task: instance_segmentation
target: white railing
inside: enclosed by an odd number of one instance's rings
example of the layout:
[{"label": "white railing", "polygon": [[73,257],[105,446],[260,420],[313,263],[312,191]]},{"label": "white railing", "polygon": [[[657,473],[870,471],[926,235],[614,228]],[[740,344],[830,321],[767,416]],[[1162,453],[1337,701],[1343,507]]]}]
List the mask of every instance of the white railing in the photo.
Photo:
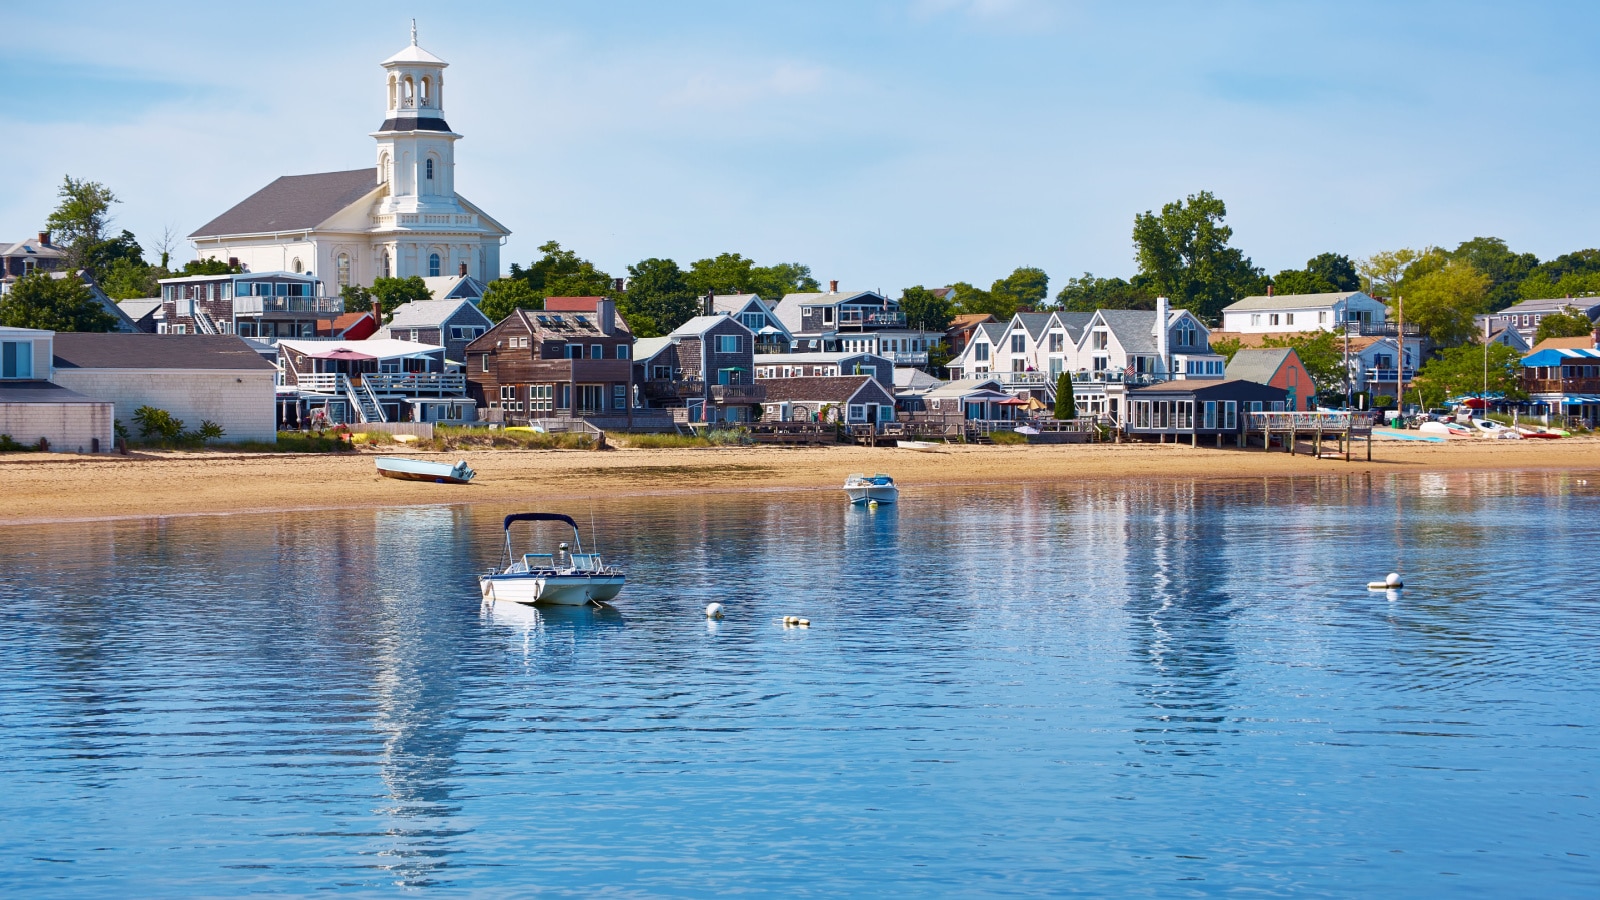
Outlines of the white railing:
[{"label": "white railing", "polygon": [[1375,417],[1366,412],[1254,411],[1247,413],[1247,430],[1254,432],[1271,431],[1337,431],[1370,428]]},{"label": "white railing", "polygon": [[928,362],[928,353],[924,351],[897,351],[892,353],[893,362],[897,365],[907,365],[911,366],[924,365]]},{"label": "white railing", "polygon": [[344,387],[342,383],[344,376],[339,373],[298,373],[296,380],[296,386],[303,391],[326,394],[339,394],[344,392]]},{"label": "white railing", "polygon": [[363,383],[378,393],[389,394],[419,395],[423,394],[438,395],[460,395],[465,393],[466,381],[462,373],[447,373],[427,372],[423,373],[370,373],[362,376]]}]

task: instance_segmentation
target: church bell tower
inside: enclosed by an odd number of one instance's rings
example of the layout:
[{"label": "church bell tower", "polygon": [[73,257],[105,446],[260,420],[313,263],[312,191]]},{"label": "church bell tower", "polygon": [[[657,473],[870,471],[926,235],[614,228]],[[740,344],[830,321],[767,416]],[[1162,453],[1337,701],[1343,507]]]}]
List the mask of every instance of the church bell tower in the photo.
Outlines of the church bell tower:
[{"label": "church bell tower", "polygon": [[387,104],[386,117],[379,130],[371,134],[377,142],[377,181],[390,187],[377,212],[383,214],[448,213],[457,209],[454,181],[453,143],[462,136],[452,132],[443,115],[443,71],[449,64],[418,46],[416,26],[413,20],[410,45],[384,61]]}]

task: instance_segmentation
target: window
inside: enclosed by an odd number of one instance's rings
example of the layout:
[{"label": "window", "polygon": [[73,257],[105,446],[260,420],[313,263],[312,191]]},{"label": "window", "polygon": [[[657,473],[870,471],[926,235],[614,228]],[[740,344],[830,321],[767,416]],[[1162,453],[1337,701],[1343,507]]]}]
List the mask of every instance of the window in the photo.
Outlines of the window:
[{"label": "window", "polygon": [[553,396],[553,386],[549,384],[536,384],[529,387],[529,412],[548,412],[552,410]]},{"label": "window", "polygon": [[1015,354],[1020,353],[1025,353],[1026,349],[1026,340],[1024,335],[1020,334],[1014,334],[1011,338],[1011,352]]},{"label": "window", "polygon": [[624,344],[618,344],[616,347],[616,358],[625,360],[630,358],[630,349],[628,345]]},{"label": "window", "polygon": [[671,378],[671,367],[663,365],[655,365],[651,367],[651,376],[652,380],[667,380]]},{"label": "window", "polygon": [[570,343],[564,347],[564,356],[568,359],[584,359],[584,348],[582,344]]},{"label": "window", "polygon": [[852,404],[848,408],[848,420],[852,423],[860,423],[866,421],[866,405]]},{"label": "window", "polygon": [[1175,427],[1180,430],[1194,430],[1194,401],[1179,401],[1175,404],[1177,420]]},{"label": "window", "polygon": [[1217,426],[1217,401],[1205,401],[1203,406],[1202,423],[1202,428],[1206,430],[1216,430]]},{"label": "window", "polygon": [[[439,277],[441,273],[441,258],[439,254],[435,253],[429,256],[428,265],[429,277]],[[431,168],[431,160],[430,162],[430,170]]]},{"label": "window", "polygon": [[490,372],[490,356],[487,352],[481,355],[481,372]]},{"label": "window", "polygon": [[300,274],[303,272],[304,268],[302,261],[299,257],[295,257],[292,261],[291,269],[296,274]]},{"label": "window", "polygon": [[1327,324],[1328,320],[1328,311],[1318,311],[1318,325]]},{"label": "window", "polygon": [[1250,326],[1257,326],[1261,325],[1261,314],[1250,314]]},{"label": "window", "polygon": [[761,313],[755,312],[753,313],[742,313],[739,318],[742,323],[753,332],[758,331],[766,325],[765,316]]},{"label": "window", "polygon": [[340,253],[337,258],[336,262],[337,282],[340,288],[350,286],[351,282],[351,259],[348,253]]},{"label": "window", "polygon": [[517,398],[517,387],[513,385],[505,385],[500,387],[500,405],[502,409],[513,411],[520,411],[522,407]]},{"label": "window", "polygon": [[1091,343],[1092,349],[1099,350],[1104,350],[1108,349],[1108,332],[1104,330],[1097,330],[1092,334]]},{"label": "window", "polygon": [[1064,351],[1064,334],[1060,333],[1052,333],[1049,338],[1049,351],[1057,353]]},{"label": "window", "polygon": [[409,340],[413,342],[419,342],[419,329],[409,329]]},{"label": "window", "polygon": [[14,379],[33,378],[33,341],[8,341],[0,342],[0,378]]},{"label": "window", "polygon": [[717,352],[727,354],[733,354],[739,352],[739,339],[737,335],[717,335]]},{"label": "window", "polygon": [[612,405],[613,409],[621,410],[626,408],[627,402],[627,385],[620,383],[615,383],[612,388]]},{"label": "window", "polygon": [[1236,409],[1236,401],[1225,401],[1223,404],[1223,416],[1222,429],[1226,431],[1231,431],[1236,430],[1237,426]]},{"label": "window", "polygon": [[1270,326],[1277,326],[1281,324],[1280,319],[1281,318],[1279,314],[1270,314]]},{"label": "window", "polygon": [[1285,316],[1285,325],[1294,325],[1294,313],[1286,313]]},{"label": "window", "polygon": [[602,359],[604,356],[604,347],[600,344],[594,344],[590,346],[590,351],[589,358],[594,359]]},{"label": "window", "polygon": [[577,385],[578,389],[579,412],[588,413],[604,412],[604,385],[594,384]]},{"label": "window", "polygon": [[425,161],[425,179],[430,181],[434,179],[434,160],[430,158]]},{"label": "window", "polygon": [[974,350],[974,360],[981,362],[985,362],[989,360],[990,356],[989,352],[990,348],[987,343],[978,342],[973,344]]},{"label": "window", "polygon": [[380,277],[390,277],[391,273],[390,266],[390,259],[387,250],[380,252],[379,263],[379,271]]}]

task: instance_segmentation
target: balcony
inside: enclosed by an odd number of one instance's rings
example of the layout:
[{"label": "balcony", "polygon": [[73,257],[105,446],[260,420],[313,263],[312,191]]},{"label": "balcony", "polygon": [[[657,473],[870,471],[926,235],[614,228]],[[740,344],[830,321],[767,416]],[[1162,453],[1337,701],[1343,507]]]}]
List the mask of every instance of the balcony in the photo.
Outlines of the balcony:
[{"label": "balcony", "polygon": [[711,386],[711,398],[714,402],[722,404],[754,404],[763,402],[766,397],[767,389],[765,385],[755,384],[733,384],[723,385],[719,384]]},{"label": "balcony", "polygon": [[837,326],[838,330],[860,330],[904,328],[906,324],[905,314],[898,312],[867,312],[849,309],[840,309]]},{"label": "balcony", "polygon": [[344,300],[339,297],[275,296],[240,296],[234,298],[233,305],[235,315],[262,315],[337,316],[344,312]]},{"label": "balcony", "polygon": [[1530,394],[1578,393],[1585,394],[1600,394],[1600,378],[1579,377],[1557,378],[1540,378],[1524,375],[1522,379],[1523,389]]},{"label": "balcony", "polygon": [[[1366,370],[1365,380],[1370,383],[1395,383],[1402,373],[1392,368],[1376,368]],[[1409,382],[1414,378],[1416,371],[1414,367],[1405,367],[1402,380]]]},{"label": "balcony", "polygon": [[367,373],[358,379],[375,392],[381,394],[398,394],[408,396],[460,396],[465,394],[466,380],[464,374],[454,373],[423,372],[419,373]]},{"label": "balcony", "polygon": [[919,366],[928,364],[928,353],[924,351],[898,351],[887,354],[897,366]]},{"label": "balcony", "polygon": [[1054,385],[1055,379],[1042,372],[1033,371],[1029,372],[991,372],[986,377],[997,379],[1005,387],[1009,389],[1046,389]]},{"label": "balcony", "polygon": [[[1402,334],[1400,323],[1393,321],[1374,323],[1352,321],[1344,323],[1344,333],[1349,336],[1384,336],[1393,337]],[[1415,323],[1405,324],[1403,334],[1408,337],[1416,337],[1421,335],[1421,328]]]},{"label": "balcony", "polygon": [[640,391],[646,399],[654,401],[663,401],[693,398],[703,398],[705,394],[705,384],[703,380],[695,378],[683,379],[657,379],[647,380],[640,383]]}]

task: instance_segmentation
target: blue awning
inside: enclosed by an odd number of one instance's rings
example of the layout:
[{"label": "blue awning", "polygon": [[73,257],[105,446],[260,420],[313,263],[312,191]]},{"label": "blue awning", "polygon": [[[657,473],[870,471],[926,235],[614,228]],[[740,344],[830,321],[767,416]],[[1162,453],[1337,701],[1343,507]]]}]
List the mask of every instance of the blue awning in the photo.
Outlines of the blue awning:
[{"label": "blue awning", "polygon": [[1600,361],[1600,349],[1569,349],[1547,348],[1522,359],[1520,364],[1525,367],[1547,367],[1568,364],[1576,360],[1582,360],[1592,362]]}]

